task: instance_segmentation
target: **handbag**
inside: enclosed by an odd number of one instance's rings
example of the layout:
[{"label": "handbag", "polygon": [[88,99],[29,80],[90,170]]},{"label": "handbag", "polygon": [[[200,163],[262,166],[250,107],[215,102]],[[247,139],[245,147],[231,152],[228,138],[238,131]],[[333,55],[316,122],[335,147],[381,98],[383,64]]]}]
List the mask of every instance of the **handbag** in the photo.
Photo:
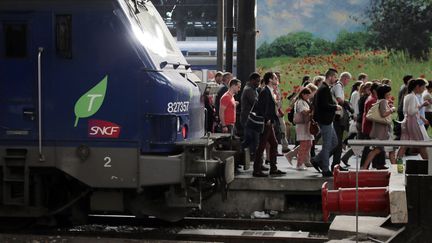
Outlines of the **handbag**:
[{"label": "handbag", "polygon": [[316,105],[316,101],[315,97],[317,96],[314,96],[313,103],[311,106],[310,121],[309,127],[309,131],[311,135],[316,136],[320,131],[320,129],[318,123],[313,119],[314,113],[314,109]]},{"label": "handbag", "polygon": [[316,136],[319,132],[320,130],[317,122],[316,122],[312,119],[309,126],[309,130],[310,134]]},{"label": "handbag", "polygon": [[387,117],[382,117],[379,109],[380,101],[380,100],[373,104],[372,106],[369,110],[366,115],[366,119],[370,120],[370,121],[388,125],[392,123],[392,119],[391,115],[385,116]]}]

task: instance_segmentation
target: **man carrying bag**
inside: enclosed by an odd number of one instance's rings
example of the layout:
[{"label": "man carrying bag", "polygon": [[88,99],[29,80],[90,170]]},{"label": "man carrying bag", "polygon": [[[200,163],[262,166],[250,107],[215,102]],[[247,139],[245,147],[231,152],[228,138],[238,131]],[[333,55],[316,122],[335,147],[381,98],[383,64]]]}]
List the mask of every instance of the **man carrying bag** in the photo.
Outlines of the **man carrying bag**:
[{"label": "man carrying bag", "polygon": [[273,126],[278,118],[276,111],[276,105],[275,98],[273,94],[273,90],[277,84],[277,79],[276,75],[272,72],[267,72],[263,78],[265,86],[258,96],[258,100],[254,108],[256,111],[256,115],[264,117],[264,127],[263,131],[260,135],[260,139],[258,147],[255,155],[253,177],[265,177],[268,175],[262,172],[263,164],[263,158],[262,158],[264,150],[268,142],[270,145],[270,175],[275,176],[280,176],[286,174],[286,172],[283,172],[277,169],[276,163],[277,153],[277,148],[278,144],[276,139],[274,130]]}]

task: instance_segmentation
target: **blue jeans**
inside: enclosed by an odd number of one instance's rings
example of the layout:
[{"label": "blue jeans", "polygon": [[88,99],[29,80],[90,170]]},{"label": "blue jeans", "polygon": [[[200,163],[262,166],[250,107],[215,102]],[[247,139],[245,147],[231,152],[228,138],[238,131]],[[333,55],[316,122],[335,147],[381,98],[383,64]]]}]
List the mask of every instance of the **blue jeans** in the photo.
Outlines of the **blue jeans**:
[{"label": "blue jeans", "polygon": [[333,124],[326,125],[322,124],[319,124],[321,136],[322,136],[323,145],[322,146],[322,150],[318,153],[314,159],[314,161],[318,162],[319,163],[321,167],[323,172],[328,171],[329,171],[329,159],[330,155],[333,150],[338,144],[338,139],[336,133],[334,129]]},{"label": "blue jeans", "polygon": [[249,128],[245,126],[244,128],[244,132],[243,137],[244,139],[242,143],[242,150],[246,149],[244,148],[249,148],[249,151],[251,155],[255,155],[256,150],[259,142],[259,132],[254,131],[254,130]]}]

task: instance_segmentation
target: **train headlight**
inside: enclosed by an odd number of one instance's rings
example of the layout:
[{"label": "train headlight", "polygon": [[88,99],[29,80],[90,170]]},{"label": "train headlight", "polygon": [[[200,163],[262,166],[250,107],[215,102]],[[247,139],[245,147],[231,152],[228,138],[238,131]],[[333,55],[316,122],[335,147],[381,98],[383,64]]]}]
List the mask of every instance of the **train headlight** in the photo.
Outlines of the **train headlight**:
[{"label": "train headlight", "polygon": [[182,133],[183,139],[186,139],[187,138],[187,134],[188,130],[187,125],[184,125],[182,128]]}]

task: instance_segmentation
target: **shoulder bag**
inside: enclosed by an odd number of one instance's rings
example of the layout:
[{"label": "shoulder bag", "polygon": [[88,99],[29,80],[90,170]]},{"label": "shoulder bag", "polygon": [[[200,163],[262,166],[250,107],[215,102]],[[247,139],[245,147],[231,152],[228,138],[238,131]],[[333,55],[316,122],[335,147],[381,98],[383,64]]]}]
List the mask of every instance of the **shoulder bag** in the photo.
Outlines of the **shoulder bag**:
[{"label": "shoulder bag", "polygon": [[247,119],[246,123],[246,127],[255,131],[261,133],[264,131],[264,127],[265,121],[264,117],[257,114],[254,110],[255,105],[257,101],[256,101],[252,107]]},{"label": "shoulder bag", "polygon": [[366,115],[366,119],[370,120],[370,121],[379,123],[384,124],[391,124],[392,120],[391,114],[385,117],[382,117],[379,109],[380,101],[379,99],[375,104],[373,104],[371,108],[369,110]]}]

